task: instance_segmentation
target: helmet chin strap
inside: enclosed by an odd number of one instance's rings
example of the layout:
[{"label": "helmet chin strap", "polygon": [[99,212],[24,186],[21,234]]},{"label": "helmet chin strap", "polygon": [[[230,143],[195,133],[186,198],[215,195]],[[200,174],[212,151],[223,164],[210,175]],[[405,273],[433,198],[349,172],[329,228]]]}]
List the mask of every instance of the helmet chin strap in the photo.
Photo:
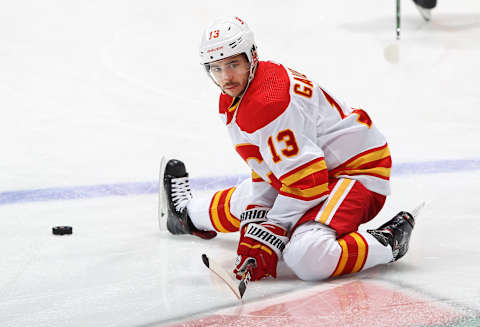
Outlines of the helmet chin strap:
[{"label": "helmet chin strap", "polygon": [[[257,47],[253,46],[250,51],[252,56],[252,61],[250,64],[250,70],[247,84],[245,87],[245,88],[240,96],[241,97],[243,97],[244,94],[248,88],[251,82],[254,78],[255,74],[258,64],[258,59],[257,55],[256,48]],[[236,117],[236,112],[235,115]]]},{"label": "helmet chin strap", "polygon": [[[239,94],[240,99],[238,103],[238,107],[239,106],[243,98],[243,96],[246,92],[250,84],[254,78],[256,70],[258,63],[258,61],[255,49],[252,49],[253,58],[253,62],[250,66],[250,68],[248,80],[246,85],[244,89],[240,95]],[[223,94],[227,94],[215,80],[211,75],[210,73],[208,74],[210,78],[220,89],[222,93]],[[228,125],[229,125],[234,121],[236,120],[236,117],[238,110],[235,110],[234,114],[232,118],[232,119]]]},{"label": "helmet chin strap", "polygon": [[[250,66],[250,71],[248,80],[247,84],[241,94],[239,95],[240,99],[238,103],[237,108],[239,107],[243,98],[243,96],[246,92],[249,86],[255,75],[256,69],[258,65],[258,61],[257,56],[255,49],[256,48],[252,48],[252,55],[253,61]],[[234,121],[236,121],[236,117],[238,110],[235,110],[234,114],[230,123],[230,124]]]}]

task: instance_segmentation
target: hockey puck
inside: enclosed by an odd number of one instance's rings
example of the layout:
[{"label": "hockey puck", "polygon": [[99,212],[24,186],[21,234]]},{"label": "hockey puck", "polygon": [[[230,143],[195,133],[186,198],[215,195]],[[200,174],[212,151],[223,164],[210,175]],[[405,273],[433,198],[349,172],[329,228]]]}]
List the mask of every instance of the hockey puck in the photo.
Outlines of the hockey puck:
[{"label": "hockey puck", "polygon": [[73,233],[73,228],[70,226],[56,226],[52,228],[52,233],[55,235],[69,235]]}]

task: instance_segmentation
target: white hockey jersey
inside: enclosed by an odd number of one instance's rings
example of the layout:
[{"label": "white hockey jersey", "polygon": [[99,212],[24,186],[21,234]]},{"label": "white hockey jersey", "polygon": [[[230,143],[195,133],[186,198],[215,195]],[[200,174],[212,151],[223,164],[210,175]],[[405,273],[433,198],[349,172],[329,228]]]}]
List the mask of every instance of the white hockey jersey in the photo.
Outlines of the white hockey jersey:
[{"label": "white hockey jersey", "polygon": [[226,124],[236,150],[251,169],[254,188],[254,199],[251,205],[259,205],[271,208],[268,217],[269,221],[281,225],[289,230],[294,226],[307,210],[319,204],[329,196],[329,185],[335,178],[346,177],[360,181],[367,189],[386,196],[390,193],[389,180],[391,165],[390,153],[385,138],[373,124],[365,110],[351,108],[304,75],[274,62],[260,61],[255,76],[242,98],[233,98],[225,94],[220,95],[219,111]]}]

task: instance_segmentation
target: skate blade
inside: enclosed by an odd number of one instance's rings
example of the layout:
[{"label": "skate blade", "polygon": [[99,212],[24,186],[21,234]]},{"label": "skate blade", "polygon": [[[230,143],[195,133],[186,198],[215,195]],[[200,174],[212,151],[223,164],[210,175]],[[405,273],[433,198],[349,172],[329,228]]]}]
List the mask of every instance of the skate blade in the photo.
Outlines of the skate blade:
[{"label": "skate blade", "polygon": [[417,218],[419,214],[422,210],[425,207],[426,203],[424,200],[422,203],[412,210],[410,211],[411,215],[415,218]]},{"label": "skate blade", "polygon": [[158,217],[159,229],[162,231],[166,231],[168,208],[168,201],[163,181],[164,177],[165,168],[168,161],[166,157],[162,156],[160,163],[159,170],[160,168],[159,175],[159,180],[158,203]]}]

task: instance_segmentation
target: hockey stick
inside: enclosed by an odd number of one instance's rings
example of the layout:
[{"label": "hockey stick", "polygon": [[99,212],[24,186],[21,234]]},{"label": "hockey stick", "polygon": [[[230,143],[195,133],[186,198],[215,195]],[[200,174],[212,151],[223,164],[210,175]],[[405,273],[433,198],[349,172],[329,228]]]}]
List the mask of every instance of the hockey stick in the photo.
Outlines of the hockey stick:
[{"label": "hockey stick", "polygon": [[396,0],[396,37],[398,41],[400,38],[401,26],[401,7],[400,0]]},{"label": "hockey stick", "polygon": [[228,287],[229,287],[239,300],[241,300],[246,290],[248,284],[251,278],[251,274],[250,270],[253,264],[249,265],[241,280],[237,286],[237,283],[230,274],[213,260],[206,255],[207,254],[202,254],[202,260],[206,267],[208,268],[225,282]]}]

